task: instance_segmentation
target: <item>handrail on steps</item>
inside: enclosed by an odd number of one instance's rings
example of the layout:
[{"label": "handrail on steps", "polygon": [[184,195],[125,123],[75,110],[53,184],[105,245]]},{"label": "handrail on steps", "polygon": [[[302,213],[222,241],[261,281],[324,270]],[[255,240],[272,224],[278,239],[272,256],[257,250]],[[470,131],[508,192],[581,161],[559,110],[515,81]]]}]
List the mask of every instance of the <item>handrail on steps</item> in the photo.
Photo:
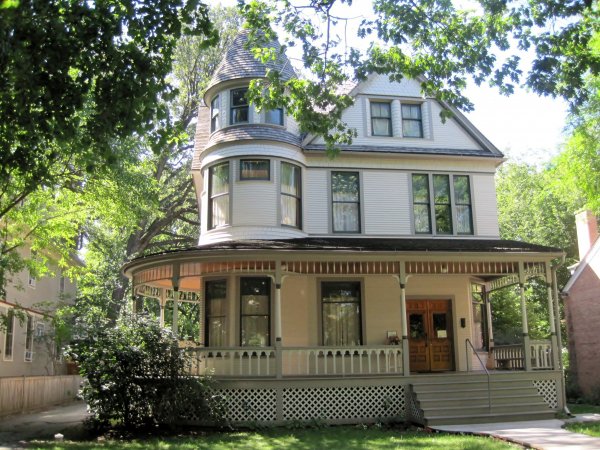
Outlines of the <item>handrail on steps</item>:
[{"label": "handrail on steps", "polygon": [[465,350],[467,362],[467,370],[469,370],[469,361],[468,346],[470,346],[472,350],[474,355],[476,356],[484,370],[486,374],[487,378],[487,382],[488,390],[487,388],[488,400],[488,408],[491,413],[491,389],[490,374],[486,366],[482,361],[474,347],[469,338],[465,339]]}]

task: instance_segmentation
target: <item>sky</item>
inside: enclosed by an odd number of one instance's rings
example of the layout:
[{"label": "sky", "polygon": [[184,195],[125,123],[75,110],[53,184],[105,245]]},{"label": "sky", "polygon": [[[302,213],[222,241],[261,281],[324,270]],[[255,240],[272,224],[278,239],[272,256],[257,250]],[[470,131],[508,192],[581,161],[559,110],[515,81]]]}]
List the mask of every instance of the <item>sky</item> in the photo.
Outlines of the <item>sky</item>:
[{"label": "sky", "polygon": [[[514,93],[509,97],[500,95],[496,89],[471,83],[465,93],[474,104],[475,110],[465,114],[473,124],[500,150],[510,159],[535,164],[543,164],[559,151],[564,138],[563,130],[566,123],[568,106],[563,100],[541,97],[517,86]],[[372,15],[369,0],[355,0],[350,8],[342,6],[334,13],[341,17],[350,17],[355,19],[349,20],[346,32],[349,42],[354,35],[352,45],[357,46],[355,30],[362,18]],[[235,6],[237,0],[210,0],[211,5],[220,3],[225,6]],[[521,54],[523,60],[532,59],[533,55]],[[457,0],[467,5],[470,0]],[[344,31],[340,30],[340,35],[344,36]],[[298,4],[307,2],[298,0]],[[288,55],[294,61],[294,55]],[[369,44],[365,42],[364,48]]]}]

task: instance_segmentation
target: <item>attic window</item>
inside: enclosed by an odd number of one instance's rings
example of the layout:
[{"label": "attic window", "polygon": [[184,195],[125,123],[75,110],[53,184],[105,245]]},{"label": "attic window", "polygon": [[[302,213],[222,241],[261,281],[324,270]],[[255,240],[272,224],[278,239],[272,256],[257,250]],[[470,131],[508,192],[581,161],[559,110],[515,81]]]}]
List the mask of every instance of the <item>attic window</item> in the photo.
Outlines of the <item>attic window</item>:
[{"label": "attic window", "polygon": [[371,114],[372,136],[392,136],[391,111],[391,106],[389,102],[370,102]]},{"label": "attic window", "polygon": [[247,88],[240,88],[231,90],[231,107],[230,124],[247,123],[249,119],[249,108],[248,101],[246,98]]},{"label": "attic window", "polygon": [[403,137],[422,138],[423,134],[421,104],[401,104],[402,118],[402,123]]},{"label": "attic window", "polygon": [[265,113],[265,122],[269,124],[282,125],[283,125],[283,108],[274,108],[276,109],[267,110]]}]

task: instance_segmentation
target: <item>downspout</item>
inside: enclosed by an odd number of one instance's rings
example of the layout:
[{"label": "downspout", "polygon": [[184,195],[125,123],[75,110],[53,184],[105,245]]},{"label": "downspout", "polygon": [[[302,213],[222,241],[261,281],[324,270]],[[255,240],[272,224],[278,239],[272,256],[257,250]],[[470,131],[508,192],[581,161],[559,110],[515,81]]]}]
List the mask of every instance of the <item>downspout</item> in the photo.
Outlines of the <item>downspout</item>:
[{"label": "downspout", "polygon": [[559,368],[562,374],[561,387],[561,391],[563,407],[563,412],[571,417],[572,415],[569,409],[568,410],[567,401],[565,379],[565,373],[562,355],[563,344],[562,343],[562,335],[561,320],[559,304],[559,300],[557,278],[557,269],[565,264],[565,256],[563,253],[561,260],[557,263],[551,266],[552,278],[552,285],[555,314],[555,319],[557,334],[557,341],[559,350],[561,353],[558,358]]}]

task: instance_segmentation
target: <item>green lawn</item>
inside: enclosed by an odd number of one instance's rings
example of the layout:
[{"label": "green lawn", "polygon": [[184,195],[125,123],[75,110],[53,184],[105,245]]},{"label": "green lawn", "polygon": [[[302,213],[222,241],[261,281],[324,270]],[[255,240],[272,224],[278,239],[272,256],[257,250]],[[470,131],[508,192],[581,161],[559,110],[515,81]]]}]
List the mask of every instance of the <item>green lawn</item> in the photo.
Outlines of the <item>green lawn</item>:
[{"label": "green lawn", "polygon": [[600,414],[600,406],[596,405],[584,404],[568,404],[568,407],[571,413],[573,414],[596,413]]},{"label": "green lawn", "polygon": [[344,427],[330,427],[321,429],[299,429],[295,430],[277,429],[255,432],[214,433],[199,437],[183,437],[128,441],[113,441],[97,442],[93,441],[56,443],[52,442],[35,442],[27,448],[52,449],[112,449],[201,450],[284,450],[297,449],[302,450],[325,449],[370,450],[413,449],[437,449],[452,450],[507,449],[519,447],[492,438],[443,434],[435,434],[417,431],[402,431],[391,429]]},{"label": "green lawn", "polygon": [[600,422],[581,422],[579,423],[570,423],[565,426],[566,429],[573,432],[589,435],[595,437],[600,437]]}]

